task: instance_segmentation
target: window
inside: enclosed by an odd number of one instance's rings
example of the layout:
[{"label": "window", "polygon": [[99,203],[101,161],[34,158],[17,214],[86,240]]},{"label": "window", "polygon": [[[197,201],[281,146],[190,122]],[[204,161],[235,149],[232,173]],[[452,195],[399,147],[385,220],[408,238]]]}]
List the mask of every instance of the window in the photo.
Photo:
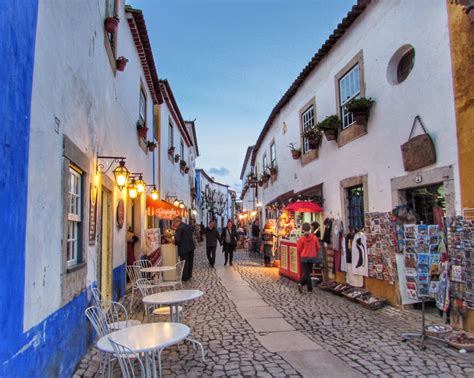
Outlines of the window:
[{"label": "window", "polygon": [[262,171],[264,174],[267,167],[268,167],[267,162],[267,157],[266,152],[263,156],[262,164],[263,164]]},{"label": "window", "polygon": [[363,185],[359,185],[347,188],[348,223],[350,229],[361,230],[364,226],[364,196]]},{"label": "window", "polygon": [[81,245],[82,229],[82,176],[81,172],[70,165],[69,170],[69,181],[68,204],[67,247],[67,266],[70,267],[75,265],[79,262],[79,254]]},{"label": "window", "polygon": [[415,59],[415,50],[411,47],[403,56],[399,62],[397,68],[397,79],[398,83],[400,83],[404,81],[408,76],[413,68]]},{"label": "window", "polygon": [[174,147],[174,129],[173,124],[171,118],[169,118],[168,136],[168,146],[169,148]]},{"label": "window", "polygon": [[276,149],[275,142],[272,142],[271,146],[270,147],[270,153],[271,167],[276,167]]},{"label": "window", "polygon": [[[302,113],[301,116],[302,131],[303,133],[314,126],[315,122],[314,117],[314,105],[312,105]],[[307,153],[310,149],[309,146],[309,142],[308,138],[303,138],[303,154]]]},{"label": "window", "polygon": [[[107,40],[109,44],[108,49],[113,58],[116,58],[117,48],[117,29],[115,32],[111,33],[105,31],[107,35]],[[105,18],[106,17],[113,17],[117,15],[116,6],[116,0],[106,0]]]},{"label": "window", "polygon": [[346,106],[348,102],[355,98],[360,98],[360,75],[359,64],[357,64],[339,80],[339,94],[340,112],[342,123],[343,129],[351,125],[354,121],[353,114],[347,111]]},{"label": "window", "polygon": [[147,108],[146,99],[146,95],[144,90],[142,86],[140,89],[139,109],[139,118],[143,123],[143,125],[146,125],[146,106]]},{"label": "window", "polygon": [[181,160],[184,160],[184,144],[182,139],[180,142],[180,154]]}]

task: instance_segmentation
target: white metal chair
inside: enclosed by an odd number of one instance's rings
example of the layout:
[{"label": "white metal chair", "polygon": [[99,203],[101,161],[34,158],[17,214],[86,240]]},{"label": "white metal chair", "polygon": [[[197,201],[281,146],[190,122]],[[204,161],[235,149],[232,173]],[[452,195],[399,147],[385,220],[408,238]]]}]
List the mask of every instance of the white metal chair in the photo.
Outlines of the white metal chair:
[{"label": "white metal chair", "polygon": [[112,331],[126,328],[141,324],[140,321],[128,318],[128,314],[125,307],[121,304],[117,302],[103,300],[100,302],[101,306],[100,307],[103,311],[106,317],[107,323],[110,330]]},{"label": "white metal chair", "polygon": [[[146,374],[144,365],[140,358],[138,354],[133,351],[129,348],[121,344],[115,342],[109,338],[109,341],[112,346],[114,353],[118,360],[122,375],[122,377],[129,378],[134,378],[136,377],[145,378]],[[138,361],[138,365],[140,369],[140,373],[136,375],[134,367],[135,361]]]},{"label": "white metal chair", "polygon": [[93,287],[91,288],[92,298],[92,304],[95,306],[101,306],[102,297],[102,293],[100,291],[97,287]]},{"label": "white metal chair", "polygon": [[140,271],[141,267],[137,265],[130,265],[126,267],[128,277],[129,277],[132,287],[132,291],[130,303],[130,310],[128,311],[132,312],[134,299],[135,291],[138,290],[137,284],[137,280],[141,278],[141,273]]},{"label": "white metal chair", "polygon": [[[143,297],[161,292],[160,286],[147,279],[140,279],[137,281],[137,285]],[[170,316],[170,306],[161,306],[146,304],[144,303],[145,316],[153,315],[162,316]],[[182,306],[179,306],[177,311],[182,312]]]},{"label": "white metal chair", "polygon": [[140,266],[140,268],[144,268],[151,267],[152,265],[151,261],[146,259],[137,259],[133,264],[133,265],[138,266]]},{"label": "white metal chair", "polygon": [[[111,330],[108,325],[106,317],[104,313],[100,307],[96,306],[91,306],[86,309],[85,312],[86,317],[88,318],[96,332],[99,338],[104,336],[110,334]],[[103,367],[101,369],[103,377],[107,367],[109,372],[109,377],[111,374],[111,355],[107,353],[101,353],[101,359],[100,363]]]},{"label": "white metal chair", "polygon": [[182,289],[183,289],[182,277],[183,275],[185,260],[181,260],[175,264],[176,272],[176,280],[170,281],[162,281],[157,285],[163,288],[168,287],[172,287],[175,291],[178,286]]}]

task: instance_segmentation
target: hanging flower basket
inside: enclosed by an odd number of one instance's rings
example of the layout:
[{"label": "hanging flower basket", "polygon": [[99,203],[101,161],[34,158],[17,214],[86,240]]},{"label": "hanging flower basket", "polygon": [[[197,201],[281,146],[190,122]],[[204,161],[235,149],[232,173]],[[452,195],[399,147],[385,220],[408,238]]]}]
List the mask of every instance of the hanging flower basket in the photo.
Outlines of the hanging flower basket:
[{"label": "hanging flower basket", "polygon": [[143,122],[144,121],[138,120],[136,124],[138,133],[141,138],[146,138],[148,130],[148,129]]},{"label": "hanging flower basket", "polygon": [[353,114],[356,123],[360,125],[366,125],[371,108],[376,101],[371,98],[357,98],[359,99],[354,99],[350,101],[347,105],[347,110]]},{"label": "hanging flower basket", "polygon": [[187,162],[184,160],[180,160],[180,166],[182,167],[186,166]]},{"label": "hanging flower basket", "polygon": [[169,155],[172,156],[173,156],[175,151],[175,147],[169,147],[168,152]]},{"label": "hanging flower basket", "polygon": [[262,177],[262,179],[263,183],[264,183],[268,182],[270,178],[270,174],[264,174]]},{"label": "hanging flower basket", "polygon": [[106,31],[109,33],[115,33],[115,32],[117,29],[119,22],[119,18],[114,16],[115,17],[107,17],[104,22],[104,26]]},{"label": "hanging flower basket", "polygon": [[128,59],[122,56],[118,58],[116,62],[118,72],[119,71],[124,71],[126,65],[128,61]]},{"label": "hanging flower basket", "polygon": [[157,146],[157,144],[155,142],[149,141],[147,142],[147,146],[150,152],[153,152]]},{"label": "hanging flower basket", "polygon": [[189,172],[189,167],[186,167],[184,170],[185,174],[188,174]]},{"label": "hanging flower basket", "polygon": [[175,163],[178,163],[180,160],[180,155],[178,154],[176,154],[174,158]]}]

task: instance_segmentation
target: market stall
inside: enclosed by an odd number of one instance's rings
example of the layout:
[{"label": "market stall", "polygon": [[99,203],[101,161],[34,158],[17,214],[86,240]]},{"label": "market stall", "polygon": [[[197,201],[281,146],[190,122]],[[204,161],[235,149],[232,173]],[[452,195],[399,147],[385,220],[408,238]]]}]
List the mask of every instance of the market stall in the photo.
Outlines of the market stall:
[{"label": "market stall", "polygon": [[301,279],[302,275],[300,260],[301,258],[296,247],[297,241],[301,234],[301,225],[306,222],[310,223],[316,220],[321,224],[321,219],[322,207],[315,203],[304,201],[299,201],[290,204],[284,209],[279,219],[279,231],[280,239],[279,244],[280,266],[279,273],[284,276],[293,280],[298,281]]}]

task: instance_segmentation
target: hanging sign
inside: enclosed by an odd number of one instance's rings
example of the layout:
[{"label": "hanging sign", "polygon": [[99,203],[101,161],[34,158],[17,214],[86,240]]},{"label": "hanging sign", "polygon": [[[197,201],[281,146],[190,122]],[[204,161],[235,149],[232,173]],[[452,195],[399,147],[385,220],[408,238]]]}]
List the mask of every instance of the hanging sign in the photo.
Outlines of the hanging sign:
[{"label": "hanging sign", "polygon": [[153,200],[150,196],[147,199],[147,214],[150,216],[156,216],[162,219],[172,220],[174,218],[182,215],[183,211],[179,208],[172,205],[165,201],[159,200]]},{"label": "hanging sign", "polygon": [[120,230],[123,227],[124,221],[125,216],[124,203],[123,199],[119,199],[117,203],[117,209],[116,214],[117,226]]},{"label": "hanging sign", "polygon": [[90,246],[94,246],[96,241],[96,225],[97,203],[97,192],[98,194],[97,186],[91,183],[90,188],[90,196],[89,219],[89,244]]}]

